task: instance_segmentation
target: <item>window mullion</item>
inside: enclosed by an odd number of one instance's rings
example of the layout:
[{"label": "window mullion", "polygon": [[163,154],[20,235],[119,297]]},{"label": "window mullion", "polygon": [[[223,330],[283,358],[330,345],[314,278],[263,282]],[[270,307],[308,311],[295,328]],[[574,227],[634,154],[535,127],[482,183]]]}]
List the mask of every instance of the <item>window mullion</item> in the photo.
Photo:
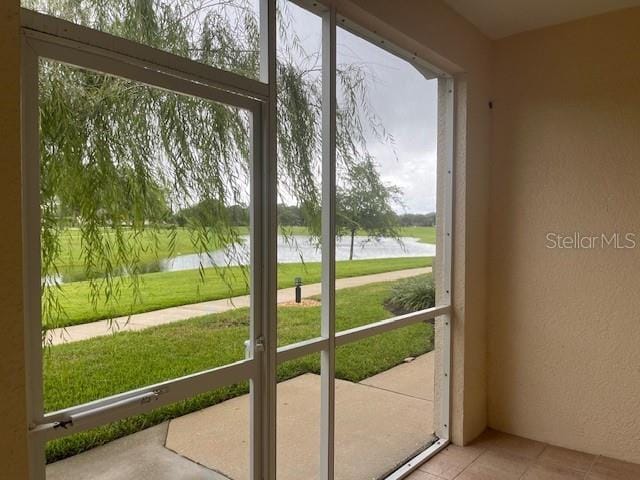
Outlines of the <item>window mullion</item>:
[{"label": "window mullion", "polygon": [[254,452],[252,456],[252,480],[264,479],[269,480],[276,480],[276,405],[277,379],[276,375],[277,361],[277,312],[276,307],[277,285],[277,129],[276,38],[276,0],[260,0],[260,80],[268,85],[268,100],[263,109],[262,167],[259,171],[259,180],[262,186],[260,219],[262,223],[261,236],[262,259],[260,265],[253,265],[262,272],[262,294],[261,319],[264,350],[261,354],[261,400],[253,405],[255,416],[260,410],[261,422],[261,437],[253,436]]},{"label": "window mullion", "polygon": [[321,306],[321,335],[328,340],[326,349],[321,351],[321,441],[320,480],[333,480],[334,476],[335,388],[335,246],[336,228],[335,224],[336,200],[336,14],[335,7],[331,7],[322,15],[322,211],[321,215],[322,227],[322,271]]}]

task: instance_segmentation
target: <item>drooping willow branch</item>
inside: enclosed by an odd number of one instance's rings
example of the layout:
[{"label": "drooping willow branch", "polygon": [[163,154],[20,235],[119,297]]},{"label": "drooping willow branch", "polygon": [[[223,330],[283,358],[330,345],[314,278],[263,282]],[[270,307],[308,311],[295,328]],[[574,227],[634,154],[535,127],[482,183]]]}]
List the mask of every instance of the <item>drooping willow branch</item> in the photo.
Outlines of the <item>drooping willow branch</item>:
[{"label": "drooping willow branch", "polygon": [[[205,253],[220,247],[230,251],[229,259],[242,254],[240,233],[229,217],[229,206],[248,204],[250,143],[247,112],[212,102],[155,89],[126,80],[44,60],[40,68],[42,255],[44,327],[57,327],[65,316],[58,283],[64,229],[73,225],[79,232],[84,275],[89,280],[93,305],[116,305],[122,289],[139,290],[141,257],[150,249],[157,248],[160,232],[169,232],[169,246],[175,245],[175,212],[205,201],[210,210],[206,218],[189,222],[190,238],[197,252]],[[28,6],[88,26],[254,78],[258,77],[259,49],[258,19],[248,0],[32,0]],[[278,176],[280,197],[294,200],[302,207],[309,226],[317,225],[320,206],[321,84],[317,55],[306,53],[291,28],[285,2],[280,1],[280,38],[278,65]],[[387,135],[368,102],[366,74],[359,65],[350,65],[337,72],[343,93],[338,112],[337,146],[339,166],[347,175],[369,158],[366,146],[367,132],[382,138]]]}]

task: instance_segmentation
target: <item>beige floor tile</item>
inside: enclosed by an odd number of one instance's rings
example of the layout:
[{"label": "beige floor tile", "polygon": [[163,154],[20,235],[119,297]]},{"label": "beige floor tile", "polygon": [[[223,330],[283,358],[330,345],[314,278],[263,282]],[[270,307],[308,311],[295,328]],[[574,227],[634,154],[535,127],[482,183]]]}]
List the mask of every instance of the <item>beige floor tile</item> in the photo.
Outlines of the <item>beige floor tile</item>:
[{"label": "beige floor tile", "polygon": [[522,478],[522,480],[583,480],[586,474],[569,468],[556,465],[545,465],[535,464],[529,468]]},{"label": "beige floor tile", "polygon": [[438,479],[451,480],[629,480],[640,480],[640,465],[625,462],[605,457],[597,457],[593,455],[553,446],[492,430],[488,430],[470,445],[465,447],[449,446],[434,458],[420,467],[421,471],[429,474]]},{"label": "beige floor tile", "polygon": [[598,457],[590,472],[587,476],[587,480],[640,480],[640,465],[621,461],[605,457]]},{"label": "beige floor tile", "polygon": [[489,429],[476,441],[472,443],[473,446],[495,450],[503,451],[507,453],[520,456],[530,460],[536,459],[542,453],[546,446],[546,444],[532,440],[527,439]]},{"label": "beige floor tile", "polygon": [[441,451],[448,453],[459,456],[462,458],[470,458],[474,459],[478,458],[480,454],[484,453],[487,449],[477,446],[469,445],[462,447],[455,445],[451,444]]},{"label": "beige floor tile", "polygon": [[584,472],[589,471],[597,456],[554,446],[547,446],[541,455],[537,458],[537,463],[541,465],[550,466],[554,465],[561,466]]},{"label": "beige floor tile", "polygon": [[419,470],[448,480],[453,479],[472,463],[483,451],[476,448],[464,448],[451,445],[444,450],[432,459],[421,466]]},{"label": "beige floor tile", "polygon": [[447,480],[452,480],[471,464],[473,460],[462,464],[458,459],[444,453],[438,455],[420,467],[420,471],[434,475],[436,475]]},{"label": "beige floor tile", "polygon": [[405,479],[408,480],[442,480],[442,478],[440,477],[435,476],[425,472],[418,470]]},{"label": "beige floor tile", "polygon": [[481,455],[455,479],[458,480],[519,480],[523,474],[531,464],[528,460],[520,456],[514,455],[501,451],[487,451]]}]

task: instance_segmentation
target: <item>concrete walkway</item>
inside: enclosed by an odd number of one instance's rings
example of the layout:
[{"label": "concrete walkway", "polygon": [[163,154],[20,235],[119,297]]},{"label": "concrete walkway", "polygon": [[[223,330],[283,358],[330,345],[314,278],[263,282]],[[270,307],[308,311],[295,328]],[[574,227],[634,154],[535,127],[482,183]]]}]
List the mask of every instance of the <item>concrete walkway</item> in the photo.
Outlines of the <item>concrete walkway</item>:
[{"label": "concrete walkway", "polygon": [[227,480],[227,478],[205,467],[199,465],[167,449],[165,444],[169,422],[164,423],[122,438],[70,458],[48,465],[46,469],[46,480],[141,480],[145,479],[170,480]]},{"label": "concrete walkway", "polygon": [[[249,476],[249,395],[243,395],[121,439],[48,466],[46,480],[113,480],[136,479],[173,480],[246,480]],[[432,439],[433,420],[434,353],[430,352],[359,383],[336,380],[336,480],[377,479],[425,445]],[[277,460],[278,480],[304,480],[317,478],[319,466],[320,420],[320,379],[318,375],[306,374],[278,384],[278,425]]]},{"label": "concrete walkway", "polygon": [[[223,312],[242,307],[250,307],[250,295],[245,295],[230,298],[174,307],[123,317],[116,318],[111,321],[103,320],[85,324],[50,330],[47,339],[52,345],[74,342],[124,331],[137,331],[169,323],[210,314]],[[431,272],[431,267],[423,267],[341,279],[336,279],[336,289],[350,288],[380,282],[393,281]],[[287,303],[295,301],[295,288],[286,288],[277,291],[277,303]],[[320,295],[321,291],[321,283],[306,285],[302,287],[303,298]]]}]

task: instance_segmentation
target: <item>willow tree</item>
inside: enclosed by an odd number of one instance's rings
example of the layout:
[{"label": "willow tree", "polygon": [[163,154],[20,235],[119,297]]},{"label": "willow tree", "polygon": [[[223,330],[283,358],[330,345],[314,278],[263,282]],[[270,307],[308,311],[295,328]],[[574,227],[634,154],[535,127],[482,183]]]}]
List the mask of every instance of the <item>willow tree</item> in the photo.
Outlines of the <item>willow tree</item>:
[{"label": "willow tree", "polygon": [[351,177],[347,183],[337,186],[336,217],[336,229],[338,235],[348,234],[350,238],[350,247],[349,260],[353,260],[354,252],[355,236],[358,231],[364,232],[368,240],[389,237],[397,239],[401,244],[398,217],[392,206],[401,204],[401,192],[398,187],[384,183],[373,160],[371,157],[351,167]]},{"label": "willow tree", "polygon": [[[42,61],[40,71],[42,255],[43,299],[43,325],[54,328],[65,315],[59,299],[59,270],[64,226],[73,221],[79,231],[84,272],[91,285],[91,302],[116,302],[122,288],[138,290],[140,257],[157,242],[149,242],[149,235],[158,240],[161,231],[175,240],[176,226],[169,220],[174,212],[202,202],[218,207],[212,213],[216,222],[190,225],[191,239],[197,251],[204,252],[219,244],[232,251],[241,243],[238,232],[230,222],[225,206],[247,204],[250,148],[247,112],[216,103],[160,90],[117,77],[92,72],[50,61]],[[26,0],[27,7],[249,77],[259,77],[259,22],[250,0]],[[278,104],[278,179],[281,198],[295,199],[304,210],[309,223],[317,222],[320,192],[321,112],[321,80],[318,54],[308,54],[291,28],[285,1],[279,1]],[[340,67],[338,74],[343,93],[338,111],[337,130],[338,167],[348,172],[368,158],[365,138],[371,134],[384,136],[377,118],[368,107],[366,73],[358,64]]]}]

